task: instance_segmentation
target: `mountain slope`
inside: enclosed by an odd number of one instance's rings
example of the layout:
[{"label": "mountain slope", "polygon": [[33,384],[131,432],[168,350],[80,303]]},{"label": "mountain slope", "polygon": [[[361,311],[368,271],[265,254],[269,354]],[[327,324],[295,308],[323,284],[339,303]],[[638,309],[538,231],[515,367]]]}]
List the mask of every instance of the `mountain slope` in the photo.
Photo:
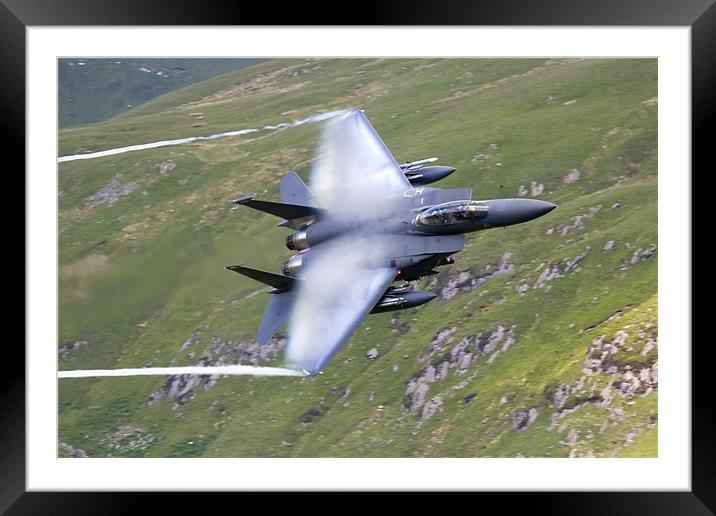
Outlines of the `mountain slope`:
[{"label": "mountain slope", "polygon": [[[421,284],[440,295],[433,303],[412,310],[370,316],[319,378],[122,378],[61,380],[59,398],[61,455],[118,456],[655,456],[657,448],[657,60],[451,60],[273,60],[163,95],[106,122],[60,130],[60,155],[274,124],[344,107],[362,107],[398,162],[436,155],[459,170],[436,187],[473,187],[473,198],[536,197],[559,204],[559,209],[531,223],[469,235],[456,263]],[[271,216],[232,207],[229,200],[247,192],[277,200],[279,178],[291,168],[306,177],[320,126],[307,124],[219,139],[63,163],[59,165],[60,369],[104,368],[221,363],[279,364],[283,338],[260,348],[252,341],[267,299],[261,285],[222,269],[225,264],[240,263],[276,271],[291,254],[282,244],[286,233]]]},{"label": "mountain slope", "polygon": [[215,76],[240,69],[264,61],[257,59],[201,59],[193,58],[167,59],[133,58],[100,59],[64,58],[58,60],[58,124],[60,128],[101,121],[128,110],[160,95]]}]

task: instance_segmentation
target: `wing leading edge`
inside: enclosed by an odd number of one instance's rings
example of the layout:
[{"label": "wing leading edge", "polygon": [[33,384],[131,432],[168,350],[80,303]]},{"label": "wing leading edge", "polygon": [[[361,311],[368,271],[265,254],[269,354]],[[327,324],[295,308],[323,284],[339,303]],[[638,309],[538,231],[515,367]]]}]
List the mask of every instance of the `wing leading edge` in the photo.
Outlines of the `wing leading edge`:
[{"label": "wing leading edge", "polygon": [[366,202],[370,202],[373,210],[379,208],[375,204],[388,199],[390,193],[401,192],[413,188],[397,163],[362,111],[353,110],[342,117],[329,121],[322,133],[316,158],[311,174],[311,187],[318,205],[338,213],[349,211],[355,216],[359,214]]}]

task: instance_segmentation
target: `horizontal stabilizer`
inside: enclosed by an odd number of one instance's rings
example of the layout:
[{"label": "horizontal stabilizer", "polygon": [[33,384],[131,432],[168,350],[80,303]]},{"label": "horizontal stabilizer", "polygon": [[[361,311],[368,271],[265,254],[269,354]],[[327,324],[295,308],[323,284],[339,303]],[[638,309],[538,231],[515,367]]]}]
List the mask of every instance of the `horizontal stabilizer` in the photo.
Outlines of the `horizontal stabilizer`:
[{"label": "horizontal stabilizer", "polygon": [[253,198],[253,196],[246,196],[232,201],[236,204],[245,205],[254,209],[274,215],[288,220],[301,219],[311,217],[319,217],[323,210],[312,206],[307,206],[303,205],[259,200]]},{"label": "horizontal stabilizer", "polygon": [[296,281],[294,278],[259,270],[249,268],[242,265],[231,265],[224,268],[233,271],[265,284],[274,288],[279,292],[284,292],[293,289]]}]

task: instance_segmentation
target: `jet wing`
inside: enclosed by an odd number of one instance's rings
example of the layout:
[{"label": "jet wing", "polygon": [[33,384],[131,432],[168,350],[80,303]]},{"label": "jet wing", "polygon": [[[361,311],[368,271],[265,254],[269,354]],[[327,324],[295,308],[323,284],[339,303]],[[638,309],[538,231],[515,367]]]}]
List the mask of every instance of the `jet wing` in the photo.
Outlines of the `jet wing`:
[{"label": "jet wing", "polygon": [[342,116],[332,120],[326,125],[322,133],[316,158],[311,173],[311,188],[318,206],[350,213],[354,216],[364,211],[366,207],[364,201],[370,198],[372,215],[381,207],[380,199],[388,199],[389,194],[413,189],[397,163],[362,111],[353,110]]},{"label": "jet wing", "polygon": [[352,242],[345,240],[321,245],[312,249],[313,256],[298,288],[295,307],[289,326],[289,338],[286,350],[286,360],[288,367],[299,369],[313,375],[319,373],[351,335],[375,305],[398,274],[395,268],[373,266],[361,253],[351,252]]}]

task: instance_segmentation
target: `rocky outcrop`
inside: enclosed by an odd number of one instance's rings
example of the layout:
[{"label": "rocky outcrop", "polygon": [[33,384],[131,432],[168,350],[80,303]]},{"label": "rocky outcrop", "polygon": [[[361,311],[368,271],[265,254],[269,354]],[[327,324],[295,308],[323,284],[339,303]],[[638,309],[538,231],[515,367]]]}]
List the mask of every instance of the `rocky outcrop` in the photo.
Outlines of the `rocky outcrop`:
[{"label": "rocky outcrop", "polygon": [[514,431],[520,432],[526,430],[537,418],[539,414],[539,410],[533,407],[527,410],[517,411],[512,414],[512,427]]},{"label": "rocky outcrop", "polygon": [[587,246],[584,252],[576,256],[572,259],[568,258],[559,262],[556,262],[545,264],[544,268],[533,287],[534,288],[546,288],[546,283],[564,277],[568,272],[577,272],[579,263],[588,255],[592,248],[591,246]]},{"label": "rocky outcrop", "polygon": [[[546,398],[554,403],[555,411],[552,416],[550,429],[560,420],[587,405],[594,405],[608,409],[613,416],[619,419],[624,418],[624,409],[614,405],[615,396],[621,398],[627,402],[638,396],[645,396],[658,389],[657,337],[654,317],[635,329],[631,324],[619,330],[610,339],[605,335],[599,335],[593,339],[582,365],[582,377],[572,384],[560,384],[547,392]],[[605,420],[598,432],[604,432],[610,423]],[[565,427],[561,425],[559,430],[560,434]]]},{"label": "rocky outcrop", "polygon": [[440,331],[431,341],[428,353],[419,358],[424,361],[432,358],[431,363],[413,375],[407,385],[402,405],[402,411],[415,412],[425,404],[431,383],[447,378],[451,371],[456,376],[461,376],[469,370],[478,358],[489,354],[488,363],[495,359],[498,354],[508,350],[515,341],[514,332],[515,325],[509,328],[503,325],[498,325],[494,330],[464,337],[448,351],[439,358],[435,359],[440,353],[445,351],[445,347],[452,338],[456,328],[447,328]]},{"label": "rocky outcrop", "polygon": [[557,234],[565,236],[571,232],[585,229],[584,221],[593,217],[600,211],[602,207],[601,204],[588,209],[586,212],[572,217],[569,223],[564,224],[560,224],[555,227],[547,229],[545,233],[548,235]]},{"label": "rocky outcrop", "polygon": [[174,161],[168,160],[170,161],[163,162],[158,165],[158,173],[162,175],[165,175],[170,172],[176,168],[176,164]]},{"label": "rocky outcrop", "polygon": [[579,179],[581,175],[581,171],[579,169],[575,168],[576,169],[573,169],[567,174],[563,177],[563,181],[565,184],[569,184],[574,182],[578,180]]},{"label": "rocky outcrop", "polygon": [[652,257],[656,253],[658,249],[656,244],[652,244],[648,249],[639,248],[635,251],[630,259],[623,261],[620,270],[625,271],[629,269],[632,266],[641,261]]},{"label": "rocky outcrop", "polygon": [[637,395],[645,395],[658,388],[658,365],[656,361],[656,353],[651,353],[657,346],[657,336],[648,336],[643,331],[637,336],[637,340],[645,340],[640,356],[648,356],[646,361],[624,358],[619,352],[625,347],[625,343],[629,335],[625,330],[619,330],[611,340],[607,340],[603,334],[595,338],[584,361],[582,373],[588,377],[602,374],[614,378],[602,394],[603,399],[608,399],[611,395],[613,389],[619,395],[625,398],[631,398]]},{"label": "rocky outcrop", "polygon": [[84,340],[81,340],[63,345],[58,350],[59,359],[64,360],[68,359],[72,354],[73,352],[78,350],[88,345],[88,341]]},{"label": "rocky outcrop", "polygon": [[146,450],[158,438],[141,429],[130,425],[122,425],[116,432],[105,434],[101,442],[116,454],[117,452],[122,453],[133,451],[139,451]]},{"label": "rocky outcrop", "polygon": [[535,182],[536,181],[532,181],[531,183],[530,190],[530,194],[532,197],[536,197],[542,194],[544,190],[544,184]]},{"label": "rocky outcrop", "polygon": [[59,448],[63,450],[69,457],[74,458],[88,458],[89,456],[84,450],[74,447],[61,441],[59,443]]},{"label": "rocky outcrop", "polygon": [[510,272],[514,269],[514,264],[507,262],[513,254],[509,253],[505,253],[498,261],[486,265],[483,271],[478,273],[474,273],[468,270],[455,273],[450,273],[446,274],[440,278],[439,282],[441,287],[437,297],[442,301],[447,301],[453,298],[460,293],[468,292],[482,285],[486,282],[494,278]]},{"label": "rocky outcrop", "polygon": [[419,356],[419,360],[426,360],[432,357],[434,353],[442,349],[445,345],[451,341],[458,327],[447,327],[438,331],[431,340],[428,347],[428,354]]},{"label": "rocky outcrop", "polygon": [[97,192],[86,199],[87,204],[91,207],[95,207],[104,204],[112,205],[121,198],[130,194],[133,192],[137,185],[136,181],[130,181],[124,184],[120,183],[123,177],[123,173],[117,173],[109,183],[99,189]]},{"label": "rocky outcrop", "polygon": [[651,109],[655,109],[658,105],[658,97],[652,97],[640,103],[645,107]]},{"label": "rocky outcrop", "polygon": [[436,396],[429,401],[429,402],[425,404],[421,416],[421,421],[424,422],[428,420],[439,411],[442,412],[444,408],[442,408],[444,401],[442,396]]},{"label": "rocky outcrop", "polygon": [[[218,337],[212,337],[209,346],[201,353],[196,365],[203,366],[217,366],[237,364],[248,365],[259,365],[264,362],[275,357],[285,346],[285,338],[274,337],[264,344],[259,344],[255,341],[241,342],[232,339],[224,340]],[[212,389],[221,375],[188,375],[173,375],[166,378],[163,384],[152,392],[147,399],[147,405],[152,405],[161,400],[174,400],[173,410],[186,403],[195,397],[197,388],[202,387],[206,390]],[[181,350],[187,349],[201,332],[196,332],[182,344]],[[194,358],[194,354],[190,353],[188,358]]]}]

